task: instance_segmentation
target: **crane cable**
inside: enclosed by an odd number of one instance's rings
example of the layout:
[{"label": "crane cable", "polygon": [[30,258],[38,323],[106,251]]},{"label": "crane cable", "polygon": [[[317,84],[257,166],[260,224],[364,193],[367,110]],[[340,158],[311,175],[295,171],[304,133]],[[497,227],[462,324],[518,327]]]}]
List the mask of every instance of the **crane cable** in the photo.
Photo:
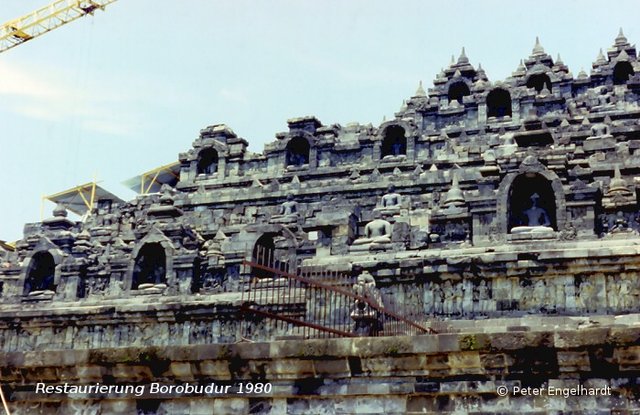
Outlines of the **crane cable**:
[{"label": "crane cable", "polygon": [[6,415],[11,415],[9,408],[2,389],[2,387],[0,384],[0,398],[2,402],[4,409],[4,410],[6,413]]}]

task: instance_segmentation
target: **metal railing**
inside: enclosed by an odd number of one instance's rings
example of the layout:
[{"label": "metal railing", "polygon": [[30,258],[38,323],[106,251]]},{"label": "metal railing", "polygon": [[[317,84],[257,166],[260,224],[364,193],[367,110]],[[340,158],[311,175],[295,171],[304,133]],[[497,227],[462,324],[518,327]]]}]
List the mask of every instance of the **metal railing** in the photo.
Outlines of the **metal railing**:
[{"label": "metal railing", "polygon": [[434,330],[404,316],[402,310],[393,310],[385,306],[382,297],[378,302],[370,296],[360,295],[353,288],[358,278],[347,273],[329,270],[324,267],[301,267],[292,273],[287,263],[279,260],[273,250],[258,246],[254,251],[252,260],[243,262],[244,274],[250,276],[242,295],[242,309],[245,316],[243,337],[251,339],[258,328],[270,338],[285,338],[289,337],[314,338],[413,335],[434,333]]}]

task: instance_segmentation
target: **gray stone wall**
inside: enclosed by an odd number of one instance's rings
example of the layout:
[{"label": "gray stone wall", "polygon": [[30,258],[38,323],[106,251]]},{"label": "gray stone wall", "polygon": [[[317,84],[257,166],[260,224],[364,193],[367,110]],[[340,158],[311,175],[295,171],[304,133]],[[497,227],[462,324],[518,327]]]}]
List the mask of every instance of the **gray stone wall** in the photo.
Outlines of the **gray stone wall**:
[{"label": "gray stone wall", "polygon": [[[157,194],[142,195],[127,203],[94,209],[82,223],[70,221],[61,207],[42,223],[28,225],[14,252],[5,251],[0,274],[3,304],[102,301],[109,299],[183,297],[241,291],[246,277],[239,264],[252,256],[256,242],[266,236],[291,268],[304,263],[334,263],[348,271],[352,262],[370,263],[379,284],[394,286],[392,275],[403,281],[408,271],[426,300],[431,295],[456,298],[450,316],[503,311],[572,312],[619,312],[633,307],[637,289],[632,275],[576,275],[576,271],[552,272],[552,260],[539,261],[520,252],[530,250],[534,258],[563,248],[566,241],[575,242],[575,252],[584,252],[584,258],[607,256],[607,243],[634,245],[640,228],[635,172],[640,169],[639,66],[635,48],[620,34],[607,55],[594,64],[593,74],[573,76],[562,62],[555,62],[539,44],[509,79],[491,84],[482,68],[475,68],[464,54],[440,74],[427,94],[421,86],[393,118],[378,125],[324,125],[313,116],[289,119],[287,132],[278,133],[261,155],[247,152],[247,142],[223,124],[204,128],[189,150],[179,155],[181,177]],[[136,279],[142,266],[140,253],[148,245],[159,246],[164,256],[157,281],[140,291]],[[421,267],[389,267],[375,258],[392,256],[429,258]],[[479,264],[455,271],[448,257],[473,254],[473,249],[485,250]],[[29,276],[43,254],[56,266],[46,281],[31,281]],[[525,213],[535,192],[545,218],[533,233]],[[390,231],[382,243],[367,237],[368,228],[377,218],[388,222]],[[635,72],[622,81],[615,76],[618,65],[628,65]],[[424,312],[439,314],[437,305],[424,304]],[[393,206],[386,206],[392,184],[395,188]],[[497,103],[490,94],[502,90],[503,101]],[[491,255],[492,248],[505,253],[507,260]],[[439,264],[445,260],[453,275]],[[613,303],[619,292],[625,300]],[[571,300],[562,302],[563,290]],[[517,306],[511,301],[522,296]]]},{"label": "gray stone wall", "polygon": [[[531,321],[511,322],[518,325],[478,331],[483,325],[475,325],[473,332],[409,337],[287,341],[222,345],[104,348],[86,350],[2,353],[4,390],[11,400],[12,414],[94,413],[111,414],[151,413],[212,414],[250,413],[267,414],[425,414],[496,414],[534,411],[541,414],[566,413],[632,412],[638,409],[635,380],[638,363],[640,333],[636,314],[625,321],[555,321],[556,329],[548,330]],[[37,381],[52,386],[65,384],[144,385],[146,393],[136,397],[133,393],[63,396],[53,393],[34,393]],[[226,393],[150,393],[150,385],[155,382],[164,385],[206,385],[213,383],[230,386]],[[549,388],[574,389],[582,387],[603,392],[600,396],[559,396],[548,393]],[[237,394],[239,382],[271,385],[270,393]],[[543,390],[539,396],[522,394],[528,388]],[[506,387],[507,393],[503,396],[500,387]]]}]

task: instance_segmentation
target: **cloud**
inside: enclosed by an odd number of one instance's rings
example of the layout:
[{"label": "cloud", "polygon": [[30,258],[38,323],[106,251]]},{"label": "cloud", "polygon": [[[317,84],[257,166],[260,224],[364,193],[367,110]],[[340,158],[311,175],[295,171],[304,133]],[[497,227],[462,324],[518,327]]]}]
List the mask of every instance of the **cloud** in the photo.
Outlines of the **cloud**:
[{"label": "cloud", "polygon": [[219,97],[227,101],[240,104],[245,104],[249,102],[248,96],[245,92],[238,89],[222,88],[218,93]]},{"label": "cloud", "polygon": [[83,81],[79,80],[72,82],[69,74],[57,73],[49,68],[45,71],[40,68],[33,68],[23,65],[11,65],[0,61],[0,101],[4,110],[30,118],[52,122],[64,122],[73,121],[87,131],[117,135],[132,135],[138,130],[139,122],[132,122],[131,108],[135,108],[132,102],[135,98],[130,91],[124,94],[105,85],[96,85],[91,79]]},{"label": "cloud", "polygon": [[390,65],[386,66],[382,64],[367,66],[365,70],[361,67],[353,66],[339,60],[335,60],[321,59],[312,55],[297,54],[295,58],[299,64],[316,70],[324,74],[325,77],[333,76],[344,81],[367,85],[373,85],[381,83],[387,83],[406,78],[407,73],[397,70],[394,66]]}]

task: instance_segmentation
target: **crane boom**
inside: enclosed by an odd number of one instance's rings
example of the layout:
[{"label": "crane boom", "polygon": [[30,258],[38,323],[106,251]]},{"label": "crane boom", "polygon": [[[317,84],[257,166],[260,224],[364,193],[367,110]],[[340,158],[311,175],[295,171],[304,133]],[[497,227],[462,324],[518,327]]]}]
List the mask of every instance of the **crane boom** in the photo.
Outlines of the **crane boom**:
[{"label": "crane boom", "polygon": [[0,27],[0,53],[19,45],[81,17],[91,14],[98,9],[103,9],[108,5],[117,0],[57,0],[50,4],[19,18],[7,22]]}]

